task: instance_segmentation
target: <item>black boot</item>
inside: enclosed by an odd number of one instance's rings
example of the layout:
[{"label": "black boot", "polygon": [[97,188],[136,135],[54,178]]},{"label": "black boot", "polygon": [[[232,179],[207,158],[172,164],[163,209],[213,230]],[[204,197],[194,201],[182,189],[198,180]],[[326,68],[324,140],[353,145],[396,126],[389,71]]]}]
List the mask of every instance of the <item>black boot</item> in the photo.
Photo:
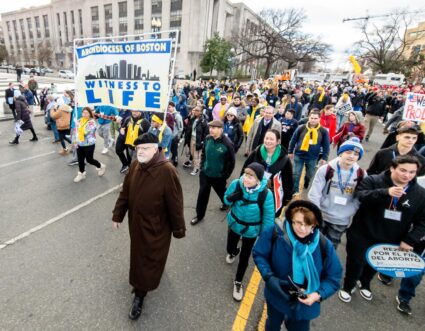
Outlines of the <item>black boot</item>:
[{"label": "black boot", "polygon": [[36,136],[35,136],[29,140],[32,142],[38,141],[38,137]]},{"label": "black boot", "polygon": [[134,298],[129,314],[129,318],[132,320],[137,320],[140,316],[142,311],[142,307],[144,299],[144,297],[142,297],[135,295]]},{"label": "black boot", "polygon": [[16,137],[13,139],[15,140],[9,141],[9,144],[14,145],[15,144],[19,144],[19,139],[20,138]]}]

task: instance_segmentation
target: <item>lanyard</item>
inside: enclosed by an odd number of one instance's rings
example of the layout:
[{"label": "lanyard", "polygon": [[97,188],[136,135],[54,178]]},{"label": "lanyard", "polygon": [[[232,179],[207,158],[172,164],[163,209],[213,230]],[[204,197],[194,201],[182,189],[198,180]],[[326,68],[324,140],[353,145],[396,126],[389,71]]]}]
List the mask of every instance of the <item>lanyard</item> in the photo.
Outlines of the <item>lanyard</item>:
[{"label": "lanyard", "polygon": [[[396,209],[399,198],[395,197],[392,197],[391,202],[389,208],[390,210],[392,206],[395,211]],[[404,189],[403,191],[405,194],[408,189],[410,185],[409,183]]]},{"label": "lanyard", "polygon": [[341,169],[339,163],[337,163],[338,182],[338,184],[342,194],[344,194],[345,189],[347,186],[354,172],[354,168],[353,166],[350,170],[350,173],[346,180],[345,184],[343,184],[341,172]]},{"label": "lanyard", "polygon": [[396,155],[395,151],[392,151],[393,157],[393,161],[396,157]]}]

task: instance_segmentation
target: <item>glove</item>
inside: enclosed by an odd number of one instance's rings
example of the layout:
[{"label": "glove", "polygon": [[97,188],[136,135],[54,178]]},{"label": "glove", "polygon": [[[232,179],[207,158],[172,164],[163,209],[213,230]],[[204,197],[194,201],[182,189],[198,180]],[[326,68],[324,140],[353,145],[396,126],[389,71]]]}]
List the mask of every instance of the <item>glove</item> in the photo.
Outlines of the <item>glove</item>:
[{"label": "glove", "polygon": [[241,190],[237,190],[237,191],[227,196],[227,200],[230,202],[235,202],[242,199],[243,197],[243,192]]},{"label": "glove", "polygon": [[[284,298],[285,300],[290,301],[291,299],[290,295],[286,292],[289,288],[289,283],[274,276],[272,276],[267,280],[266,284],[270,290],[276,294],[277,294]],[[284,288],[285,289],[287,290],[285,292]]]}]

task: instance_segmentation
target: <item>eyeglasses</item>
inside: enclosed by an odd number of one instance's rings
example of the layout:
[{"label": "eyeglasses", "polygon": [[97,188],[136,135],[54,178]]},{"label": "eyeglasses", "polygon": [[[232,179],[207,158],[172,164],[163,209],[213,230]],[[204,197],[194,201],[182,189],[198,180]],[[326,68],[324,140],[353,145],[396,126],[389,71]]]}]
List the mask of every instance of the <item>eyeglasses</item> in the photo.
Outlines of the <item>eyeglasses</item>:
[{"label": "eyeglasses", "polygon": [[301,228],[303,227],[307,229],[309,229],[313,227],[313,225],[308,225],[298,221],[293,221],[292,223],[293,225],[299,227],[297,228]]}]

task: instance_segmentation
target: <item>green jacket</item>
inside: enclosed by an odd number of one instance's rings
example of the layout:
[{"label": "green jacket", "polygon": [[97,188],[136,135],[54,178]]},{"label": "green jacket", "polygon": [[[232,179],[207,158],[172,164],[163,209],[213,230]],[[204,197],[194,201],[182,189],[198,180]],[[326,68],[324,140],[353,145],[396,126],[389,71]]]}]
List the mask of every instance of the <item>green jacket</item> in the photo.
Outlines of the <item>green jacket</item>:
[{"label": "green jacket", "polygon": [[223,134],[222,136],[215,140],[212,136],[209,135],[206,137],[201,156],[201,170],[206,176],[214,178],[229,178],[233,171],[235,164],[235,155],[233,145],[229,138]]}]

